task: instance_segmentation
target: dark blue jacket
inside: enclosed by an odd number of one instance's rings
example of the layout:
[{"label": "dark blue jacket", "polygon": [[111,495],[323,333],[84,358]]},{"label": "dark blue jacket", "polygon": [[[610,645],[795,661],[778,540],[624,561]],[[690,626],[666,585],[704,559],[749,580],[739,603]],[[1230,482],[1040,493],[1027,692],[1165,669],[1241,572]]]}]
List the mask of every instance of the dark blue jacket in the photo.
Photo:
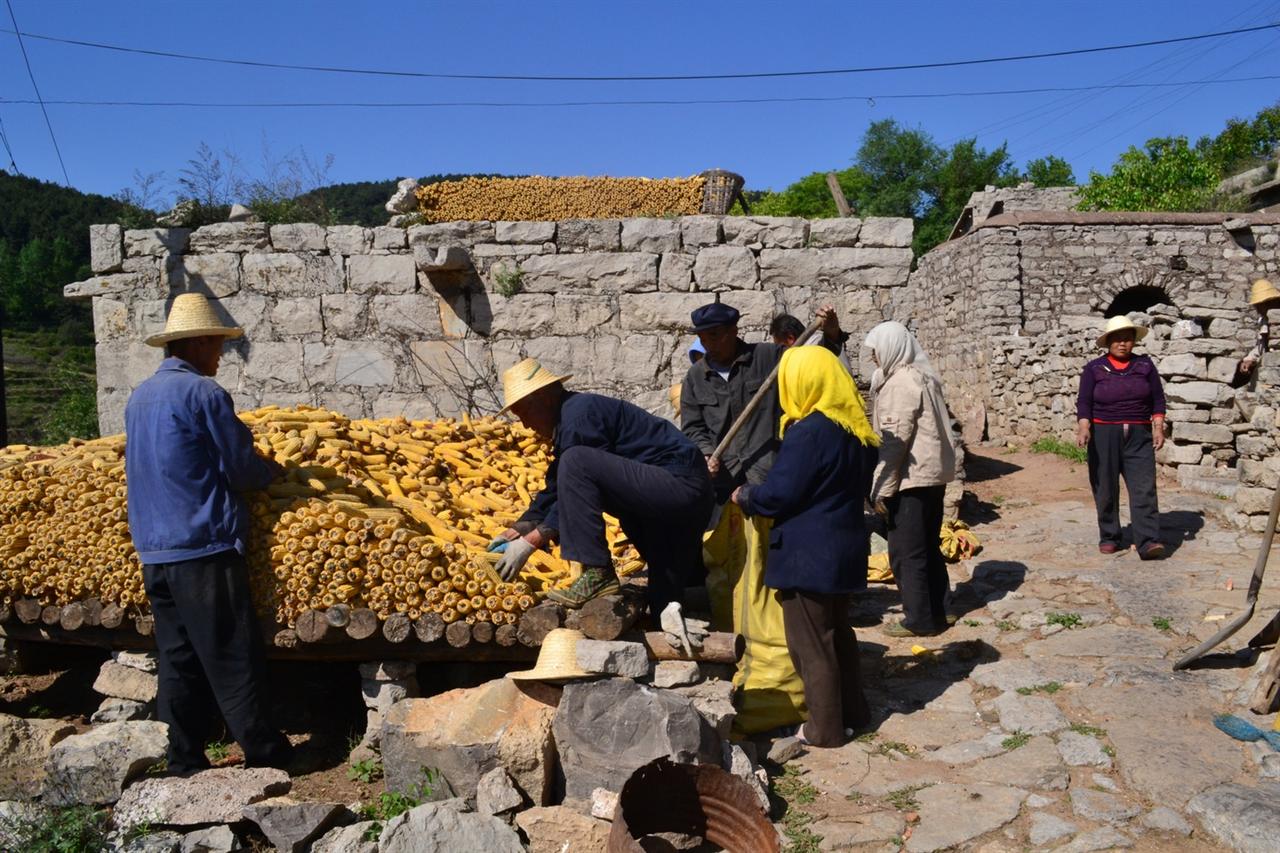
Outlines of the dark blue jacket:
[{"label": "dark blue jacket", "polygon": [[781,590],[795,589],[815,593],[842,593],[866,588],[868,537],[864,524],[863,506],[869,490],[876,463],[876,452],[819,412],[814,412],[787,428],[778,456],[763,484],[743,487],[743,505],[749,514],[773,518],[765,576],[766,586]]},{"label": "dark blue jacket", "polygon": [[231,396],[211,378],[203,376],[184,360],[166,357],[157,372],[133,392],[126,407],[126,466],[128,521],[134,546],[143,565],[191,560],[234,549],[243,554],[249,534],[250,518],[247,504],[240,492],[265,488],[276,474],[270,463],[256,454],[251,431],[237,418]]},{"label": "dark blue jacket", "polygon": [[705,459],[695,444],[687,438],[668,420],[659,418],[628,402],[592,393],[567,392],[562,400],[559,420],[553,435],[553,460],[547,471],[545,488],[536,495],[520,520],[555,529],[559,529],[557,491],[559,458],[570,448],[580,446],[600,449],[632,461],[661,468],[677,473],[706,473]]}]

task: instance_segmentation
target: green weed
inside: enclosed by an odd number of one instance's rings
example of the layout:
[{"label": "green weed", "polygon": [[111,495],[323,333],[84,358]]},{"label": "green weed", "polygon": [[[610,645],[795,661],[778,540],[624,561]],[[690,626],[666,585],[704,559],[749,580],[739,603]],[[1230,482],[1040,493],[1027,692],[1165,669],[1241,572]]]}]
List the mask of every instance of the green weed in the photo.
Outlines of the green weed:
[{"label": "green weed", "polygon": [[376,800],[360,807],[357,811],[362,820],[374,821],[366,830],[362,838],[367,841],[376,841],[381,834],[384,822],[390,820],[428,800],[442,777],[439,771],[433,768],[423,768],[423,780],[408,792],[386,791],[379,794]]},{"label": "green weed", "polygon": [[1082,617],[1078,613],[1062,612],[1049,612],[1046,617],[1046,623],[1049,625],[1060,625],[1065,628],[1071,629],[1083,626]]},{"label": "green weed", "polygon": [[911,745],[902,742],[894,741],[883,741],[877,745],[876,752],[881,755],[887,756],[891,756],[891,753],[898,753],[910,756],[914,754],[915,750]]},{"label": "green weed", "polygon": [[383,778],[383,766],[377,759],[371,758],[354,762],[348,769],[348,778],[355,781],[359,781],[368,784]]},{"label": "green weed", "polygon": [[999,620],[995,622],[995,626],[1002,632],[1010,632],[1018,630],[1018,625],[1010,620]]},{"label": "green weed", "polygon": [[792,764],[784,768],[782,775],[773,779],[773,793],[786,803],[786,811],[781,821],[784,835],[788,839],[787,851],[795,853],[818,853],[823,838],[807,827],[815,819],[812,815],[796,807],[811,804],[817,799],[818,790],[804,779],[800,770]]},{"label": "green weed", "polygon": [[1105,729],[1081,723],[1075,723],[1070,726],[1070,731],[1080,734],[1100,738],[1104,737],[1108,734]]},{"label": "green weed", "polygon": [[1172,629],[1171,620],[1167,617],[1154,617],[1152,620],[1153,627],[1166,633]]},{"label": "green weed", "polygon": [[929,786],[927,783],[908,786],[891,791],[885,798],[890,805],[901,811],[911,811],[919,808],[919,803],[915,797],[916,793]]},{"label": "green weed", "polygon": [[493,269],[493,279],[497,292],[505,298],[510,298],[522,291],[524,286],[523,279],[525,273],[518,264],[512,268],[502,267]]},{"label": "green weed", "polygon": [[983,624],[979,620],[973,619],[966,619],[962,621],[964,625],[970,627],[979,627]]},{"label": "green weed", "polygon": [[1085,449],[1077,447],[1074,443],[1064,441],[1056,437],[1046,436],[1035,441],[1031,446],[1032,452],[1053,454],[1072,462],[1083,463],[1087,461],[1087,454]]},{"label": "green weed", "polygon": [[230,755],[231,749],[230,744],[224,742],[216,741],[206,745],[205,752],[207,757],[211,763],[218,763],[224,760]]},{"label": "green weed", "polygon": [[1003,740],[1001,744],[1003,748],[1010,751],[1015,750],[1027,744],[1030,739],[1030,735],[1020,730],[1018,730]]},{"label": "green weed", "polygon": [[1051,695],[1061,690],[1063,685],[1055,681],[1045,683],[1032,686],[1026,686],[1017,688],[1016,692],[1022,695],[1029,695],[1039,692]]},{"label": "green weed", "polygon": [[41,809],[28,816],[0,820],[0,835],[11,845],[10,849],[33,853],[96,853],[107,848],[107,813],[82,804],[60,809]]}]

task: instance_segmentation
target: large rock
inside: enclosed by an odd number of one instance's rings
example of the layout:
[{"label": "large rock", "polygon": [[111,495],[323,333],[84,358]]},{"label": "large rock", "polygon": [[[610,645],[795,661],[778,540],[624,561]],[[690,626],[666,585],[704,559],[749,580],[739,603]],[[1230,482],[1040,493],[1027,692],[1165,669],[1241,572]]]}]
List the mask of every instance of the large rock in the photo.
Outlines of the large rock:
[{"label": "large rock", "polygon": [[198,292],[217,299],[237,293],[241,286],[241,256],[235,253],[222,252],[199,255],[175,255],[168,259],[166,268],[170,293]]},{"label": "large rock", "polygon": [[319,254],[278,253],[274,254],[251,254],[243,256],[242,269],[242,281],[245,287],[274,297],[295,296],[313,297],[324,294],[338,294],[344,291],[343,274],[341,259]]},{"label": "large rock", "polygon": [[565,291],[610,292],[635,292],[656,290],[658,282],[658,254],[650,252],[610,252],[598,253],[541,255],[531,257],[520,264],[524,274],[522,280],[525,291],[558,293]]},{"label": "large rock", "polygon": [[[197,837],[194,842],[188,842],[187,838],[174,831],[166,830],[131,838],[127,837],[107,848],[113,853],[223,853],[241,849],[237,841],[234,847],[209,845],[202,843],[204,837]],[[208,837],[215,837],[213,833],[209,833]]]},{"label": "large rock", "polygon": [[311,802],[300,802],[284,799],[272,799],[244,807],[242,813],[245,818],[255,823],[271,843],[282,853],[298,853],[336,824],[354,819],[350,811],[343,805],[335,803]]},{"label": "large rock", "polygon": [[347,263],[350,291],[358,293],[404,294],[413,292],[416,287],[416,267],[413,256],[405,255],[357,255],[350,257]]},{"label": "large rock", "polygon": [[123,243],[123,232],[121,226],[113,224],[89,225],[91,270],[96,273],[118,272],[121,268],[124,260]]},{"label": "large rock", "polygon": [[863,221],[859,239],[862,246],[897,247],[908,247],[912,245],[914,220],[907,218],[870,217]]},{"label": "large rock", "polygon": [[661,253],[678,251],[680,247],[680,222],[676,219],[630,218],[621,221],[621,249],[625,252],[632,251]]},{"label": "large rock", "polygon": [[356,225],[336,225],[327,227],[327,247],[331,255],[349,255],[354,256],[369,252],[372,242],[372,232],[370,228]]},{"label": "large rock", "polygon": [[608,839],[612,824],[579,813],[563,806],[531,808],[516,815],[516,823],[528,839],[528,850],[532,853],[604,853],[608,848]]},{"label": "large rock", "polygon": [[759,254],[760,276],[763,287],[767,290],[783,287],[808,287],[819,286],[829,289],[840,289],[901,286],[906,284],[913,256],[910,248],[860,248],[806,249],[763,249]]},{"label": "large rock", "polygon": [[1028,839],[1034,847],[1042,847],[1052,842],[1071,836],[1079,830],[1077,825],[1051,814],[1040,812],[1031,814]]},{"label": "large rock", "polygon": [[153,228],[149,229],[126,230],[124,234],[125,257],[162,257],[172,254],[180,254],[186,250],[191,232],[186,228]]},{"label": "large rock", "polygon": [[1268,782],[1253,788],[1233,783],[1216,786],[1193,797],[1188,804],[1187,811],[1199,820],[1205,830],[1224,844],[1241,853],[1270,853],[1276,850],[1277,841],[1280,837],[1280,783]]},{"label": "large rock", "polygon": [[253,252],[269,249],[270,244],[267,224],[260,223],[237,223],[227,222],[207,225],[198,228],[190,234],[189,248],[192,253],[228,252],[232,253]]},{"label": "large rock", "polygon": [[1050,790],[1065,790],[1069,782],[1069,772],[1062,763],[1054,742],[1046,736],[1035,736],[1023,746],[1000,755],[978,761],[964,767],[963,774],[965,778],[978,782],[993,780],[1023,788],[1034,788]]},{"label": "large rock", "polygon": [[408,791],[420,784],[424,767],[438,770],[454,794],[473,799],[480,777],[496,767],[503,766],[535,805],[550,802],[554,780],[555,756],[552,728],[560,689],[542,684],[521,685],[504,677],[474,688],[453,690],[430,698],[403,700],[388,710],[383,726],[381,740],[387,784],[390,790]]},{"label": "large rock", "polygon": [[94,724],[151,719],[154,714],[154,707],[151,703],[139,702],[133,700],[108,697],[99,706],[89,720]]},{"label": "large rock", "polygon": [[554,723],[555,741],[565,779],[566,797],[587,800],[597,786],[618,791],[636,769],[661,756],[683,763],[721,763],[720,737],[689,700],[669,691],[656,690],[625,679],[614,679],[603,682],[583,682],[566,685]]},{"label": "large rock", "polygon": [[557,225],[557,245],[560,252],[588,251],[592,252],[603,251],[607,252],[618,251],[620,247],[620,219],[576,219],[560,221]]},{"label": "large rock", "polygon": [[501,767],[496,767],[481,777],[477,785],[476,808],[477,812],[483,814],[498,815],[515,810],[524,803],[524,798],[505,769]]},{"label": "large rock", "polygon": [[229,853],[243,849],[243,845],[230,827],[223,825],[217,825],[198,830],[180,837],[180,853]]},{"label": "large rock", "polygon": [[915,794],[919,806],[920,822],[907,842],[906,849],[912,853],[926,853],[953,847],[1003,826],[1016,818],[1026,795],[1025,791],[1005,786],[979,783],[966,785],[943,783],[922,789]]},{"label": "large rock", "polygon": [[377,853],[377,833],[371,840],[368,836],[380,827],[373,821],[364,821],[347,826],[331,829],[316,841],[311,848],[311,853]]},{"label": "large rock", "polygon": [[166,724],[154,721],[108,723],[62,740],[53,747],[46,762],[46,777],[43,793],[44,802],[54,805],[89,804],[98,805],[114,803],[118,800],[125,785],[142,775],[164,758],[168,743],[168,728]]},{"label": "large rock", "polygon": [[712,678],[690,686],[672,688],[671,691],[692,701],[694,707],[722,738],[729,738],[736,716],[736,708],[733,702],[735,691],[732,682],[726,679]]},{"label": "large rock", "polygon": [[757,216],[753,217],[726,217],[721,221],[725,242],[740,246],[756,246],[770,248],[799,248],[805,245],[809,224],[803,219],[796,217]]},{"label": "large rock", "polygon": [[45,763],[55,744],[75,733],[75,726],[58,720],[25,719],[0,713],[0,800],[30,798],[38,794],[45,778]]},{"label": "large rock", "polygon": [[993,704],[999,716],[1001,727],[1009,732],[1020,731],[1029,734],[1049,734],[1068,728],[1069,722],[1052,700],[1042,696],[1023,696],[1016,693],[1006,693],[998,697]]},{"label": "large rock", "polygon": [[1112,765],[1111,758],[1107,755],[1103,745],[1098,739],[1089,735],[1072,732],[1064,732],[1059,737],[1057,743],[1058,750],[1065,763],[1070,766],[1089,766],[1107,769]]},{"label": "large rock", "polygon": [[1097,823],[1115,823],[1125,821],[1143,812],[1141,807],[1113,794],[1102,791],[1073,788],[1070,794],[1073,811],[1076,815]]},{"label": "large rock", "polygon": [[698,252],[693,266],[694,278],[700,291],[754,289],[758,286],[758,272],[755,258],[751,251],[744,246],[713,246],[705,248]]},{"label": "large rock", "polygon": [[114,661],[106,661],[101,667],[93,685],[95,691],[106,696],[144,703],[153,702],[156,698],[158,687],[158,680],[156,675],[134,667]]},{"label": "large rock", "polygon": [[576,651],[578,665],[587,672],[635,678],[645,678],[650,674],[652,667],[646,648],[642,643],[624,641],[582,640],[577,643]]},{"label": "large rock", "polygon": [[117,826],[125,829],[141,824],[173,826],[181,827],[241,821],[245,806],[287,793],[291,785],[288,773],[272,768],[215,768],[184,777],[160,777],[143,779],[130,786],[115,806],[113,818]]},{"label": "large rock", "polygon": [[495,817],[460,811],[446,803],[428,803],[407,811],[388,822],[379,837],[379,853],[420,853],[424,851],[483,851],[487,853],[525,853],[517,833],[506,823]]},{"label": "large rock", "polygon": [[326,251],[326,230],[324,226],[312,223],[289,223],[270,226],[270,239],[275,250],[282,252],[297,252],[301,251],[318,252]]}]

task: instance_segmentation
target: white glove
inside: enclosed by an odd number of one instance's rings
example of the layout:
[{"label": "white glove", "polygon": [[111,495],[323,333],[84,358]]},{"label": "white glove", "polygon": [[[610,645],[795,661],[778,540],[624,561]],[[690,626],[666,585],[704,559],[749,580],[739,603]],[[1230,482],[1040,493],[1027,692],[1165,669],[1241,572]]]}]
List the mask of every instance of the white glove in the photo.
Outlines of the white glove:
[{"label": "white glove", "polygon": [[510,582],[515,579],[536,548],[524,538],[520,537],[510,541],[502,555],[495,565],[495,569],[503,581]]},{"label": "white glove", "polygon": [[684,618],[679,602],[671,602],[661,613],[659,618],[660,626],[673,644],[681,647],[686,654],[691,655],[695,648],[700,648],[704,640],[709,634],[709,624],[704,620]]}]

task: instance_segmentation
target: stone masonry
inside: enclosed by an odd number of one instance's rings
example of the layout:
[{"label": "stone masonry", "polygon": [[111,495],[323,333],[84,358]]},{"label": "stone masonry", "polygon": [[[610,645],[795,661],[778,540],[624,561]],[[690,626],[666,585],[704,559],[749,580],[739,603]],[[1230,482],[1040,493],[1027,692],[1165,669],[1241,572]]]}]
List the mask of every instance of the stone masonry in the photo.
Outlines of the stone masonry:
[{"label": "stone masonry", "polygon": [[121,431],[127,395],[158,365],[161,355],[142,340],[162,329],[172,296],[189,290],[207,293],[225,319],[244,328],[246,336],[229,344],[217,377],[239,406],[321,404],[351,416],[416,418],[497,412],[501,371],[525,356],[536,356],[552,371],[573,374],[573,388],[611,393],[659,413],[670,414],[666,391],[686,370],[690,310],[717,297],[741,310],[746,338],[761,341],[771,317],[784,311],[808,318],[823,302],[832,302],[855,341],[890,312],[911,268],[912,222],[905,219],[831,219],[695,216],[676,219],[573,220],[557,222],[457,222],[399,228],[298,224],[220,223],[196,229],[125,230],[110,224],[90,228],[94,278],[66,286],[67,298],[92,298],[96,337],[99,420],[103,434]]},{"label": "stone masonry", "polygon": [[1267,356],[1254,389],[1233,390],[1229,385],[1236,363],[1253,343],[1256,316],[1246,303],[1252,279],[1280,275],[1280,215],[1264,214],[1075,213],[1043,211],[999,215],[978,224],[972,232],[924,255],[903,294],[902,310],[914,316],[919,338],[942,374],[950,402],[970,441],[982,438],[1027,442],[1048,435],[1071,439],[1080,370],[1099,351],[1093,342],[1108,311],[1121,311],[1152,330],[1138,350],[1153,356],[1165,381],[1170,439],[1158,457],[1163,474],[1176,476],[1183,485],[1234,498],[1237,522],[1260,530],[1280,465],[1274,434],[1280,423],[1280,353]]}]

